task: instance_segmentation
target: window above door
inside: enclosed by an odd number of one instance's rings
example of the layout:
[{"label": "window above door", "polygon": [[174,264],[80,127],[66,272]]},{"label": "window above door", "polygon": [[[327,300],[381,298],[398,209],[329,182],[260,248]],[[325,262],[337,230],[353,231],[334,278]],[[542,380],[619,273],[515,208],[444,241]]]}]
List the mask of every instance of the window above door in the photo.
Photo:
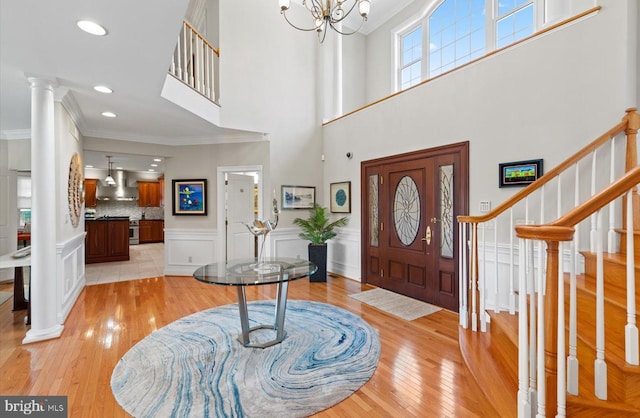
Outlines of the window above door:
[{"label": "window above door", "polygon": [[399,29],[393,34],[395,39],[394,46],[397,65],[396,72],[395,91],[403,90],[417,84],[426,79],[432,78],[483,56],[489,52],[506,46],[533,34],[535,25],[534,7],[535,0],[445,0],[438,3],[429,12]]}]

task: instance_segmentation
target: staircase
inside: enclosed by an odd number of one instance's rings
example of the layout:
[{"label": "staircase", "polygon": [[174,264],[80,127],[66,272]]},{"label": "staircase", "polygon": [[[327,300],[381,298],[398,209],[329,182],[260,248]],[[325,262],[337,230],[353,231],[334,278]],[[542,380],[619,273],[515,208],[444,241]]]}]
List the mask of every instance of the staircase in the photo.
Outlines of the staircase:
[{"label": "staircase", "polygon": [[[622,122],[543,177],[488,214],[481,217],[460,217],[459,221],[469,229],[461,227],[461,242],[467,242],[466,233],[470,235],[470,248],[461,248],[461,324],[459,335],[461,351],[469,370],[501,417],[561,416],[576,417],[640,417],[640,367],[638,363],[638,340],[635,314],[640,308],[640,201],[637,188],[640,181],[640,169],[637,163],[636,133],[640,122],[640,115],[630,108]],[[623,174],[614,177],[598,191],[592,188],[590,196],[583,202],[576,191],[575,207],[563,213],[559,204],[556,221],[545,223],[544,185],[556,180],[554,205],[563,199],[561,177],[575,177],[575,183],[567,188],[580,189],[579,180],[585,176],[584,167],[592,165],[594,177],[603,158],[596,160],[598,151],[610,146],[612,156],[614,145],[608,140],[620,142],[621,136],[626,150]],[[505,228],[516,231],[515,235],[519,242],[517,263],[510,243],[511,259],[498,253],[487,256],[487,249],[498,248],[500,217],[506,213],[509,220]],[[524,220],[534,225],[514,225],[513,219],[521,216],[516,205],[531,198],[535,191],[542,196],[534,199],[543,206],[538,212],[526,204]],[[481,227],[491,221],[494,242],[487,242],[487,230]],[[611,166],[620,166],[615,157],[610,157]],[[539,213],[540,219],[531,220],[531,213]],[[501,306],[500,300],[509,302],[507,307]],[[602,219],[609,217],[608,228]],[[566,173],[573,166],[576,173]],[[559,277],[563,286],[557,286]]]}]

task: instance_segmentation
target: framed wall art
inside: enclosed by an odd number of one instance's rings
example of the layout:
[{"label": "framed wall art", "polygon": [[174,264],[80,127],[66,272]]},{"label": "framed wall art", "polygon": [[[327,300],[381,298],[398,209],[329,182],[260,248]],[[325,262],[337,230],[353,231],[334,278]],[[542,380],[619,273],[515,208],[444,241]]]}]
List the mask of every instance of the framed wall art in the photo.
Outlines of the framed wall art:
[{"label": "framed wall art", "polygon": [[198,179],[196,180],[172,180],[172,211],[173,215],[207,215],[207,179]]},{"label": "framed wall art", "polygon": [[349,180],[344,182],[330,183],[330,211],[333,213],[351,213],[351,202],[350,197],[351,193],[350,189],[351,183]]},{"label": "framed wall art", "polygon": [[281,205],[282,209],[310,209],[314,207],[315,201],[315,187],[305,186],[281,185]]},{"label": "framed wall art", "polygon": [[532,160],[504,163],[499,164],[499,188],[506,187],[525,186],[535,181],[543,175],[543,161],[541,158],[536,160]]}]

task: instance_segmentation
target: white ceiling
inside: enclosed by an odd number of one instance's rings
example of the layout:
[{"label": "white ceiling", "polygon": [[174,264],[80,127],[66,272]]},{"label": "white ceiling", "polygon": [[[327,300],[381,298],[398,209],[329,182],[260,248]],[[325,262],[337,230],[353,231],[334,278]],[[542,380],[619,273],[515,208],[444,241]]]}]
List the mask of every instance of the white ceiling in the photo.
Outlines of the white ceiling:
[{"label": "white ceiling", "polygon": [[[82,0],[39,1],[35,0],[1,0],[0,5],[0,138],[28,138],[30,127],[30,92],[27,76],[34,75],[56,80],[61,90],[69,90],[63,102],[69,105],[83,136],[175,145],[193,143],[215,143],[220,138],[246,137],[247,132],[225,129],[213,125],[160,97],[160,94],[183,18],[188,7],[188,0],[112,0],[103,2]],[[367,34],[413,0],[372,0],[370,18],[361,31]],[[99,37],[86,34],[76,27],[78,19],[91,19],[107,27],[108,36]],[[107,95],[93,91],[93,86],[100,84],[111,87],[115,92]],[[111,111],[117,114],[117,118],[105,118],[100,114],[104,111]],[[271,0],[274,4],[274,13],[279,13],[276,0]]]}]

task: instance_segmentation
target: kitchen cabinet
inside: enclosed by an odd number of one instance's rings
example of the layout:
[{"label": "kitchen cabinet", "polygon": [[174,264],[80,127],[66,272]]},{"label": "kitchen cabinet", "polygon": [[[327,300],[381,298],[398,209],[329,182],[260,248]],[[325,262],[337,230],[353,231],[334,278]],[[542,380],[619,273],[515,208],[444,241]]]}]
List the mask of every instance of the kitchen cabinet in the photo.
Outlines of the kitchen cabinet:
[{"label": "kitchen cabinet", "polygon": [[96,207],[97,205],[96,192],[98,179],[85,179],[84,181],[85,203],[85,207]]},{"label": "kitchen cabinet", "polygon": [[158,177],[159,187],[159,203],[160,207],[164,207],[164,177],[160,177],[159,179]]},{"label": "kitchen cabinet", "polygon": [[140,244],[146,243],[159,242],[164,242],[164,220],[140,220],[139,229],[139,240]]},{"label": "kitchen cabinet", "polygon": [[138,180],[138,207],[160,207],[160,183],[157,181],[142,181]]},{"label": "kitchen cabinet", "polygon": [[101,262],[118,261],[126,261],[130,259],[129,250],[129,220],[128,219],[90,220],[85,220],[85,262],[88,264]]}]

